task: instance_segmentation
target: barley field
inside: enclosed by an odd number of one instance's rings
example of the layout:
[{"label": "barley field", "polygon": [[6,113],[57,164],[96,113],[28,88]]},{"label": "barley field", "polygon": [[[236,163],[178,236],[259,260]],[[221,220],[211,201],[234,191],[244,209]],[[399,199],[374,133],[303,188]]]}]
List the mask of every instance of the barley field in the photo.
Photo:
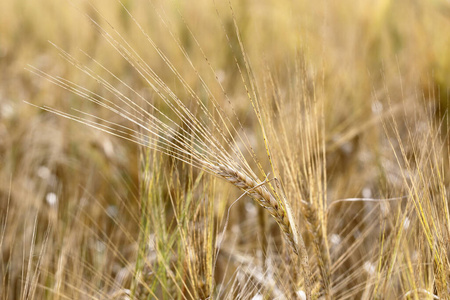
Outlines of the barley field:
[{"label": "barley field", "polygon": [[446,0],[307,1],[269,0],[120,0],[13,0],[0,3],[0,299],[98,299],[129,300],[140,299],[450,299],[450,145],[448,112],[450,103],[450,2]]}]

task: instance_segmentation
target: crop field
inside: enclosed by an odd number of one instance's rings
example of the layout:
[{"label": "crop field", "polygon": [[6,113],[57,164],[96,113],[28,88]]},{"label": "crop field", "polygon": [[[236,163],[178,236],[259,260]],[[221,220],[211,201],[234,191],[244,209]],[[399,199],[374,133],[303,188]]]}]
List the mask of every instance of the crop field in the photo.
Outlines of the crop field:
[{"label": "crop field", "polygon": [[17,0],[0,2],[0,300],[110,299],[114,300],[181,299],[450,299],[450,118],[450,2],[446,0],[305,1],[271,0],[69,0]]}]

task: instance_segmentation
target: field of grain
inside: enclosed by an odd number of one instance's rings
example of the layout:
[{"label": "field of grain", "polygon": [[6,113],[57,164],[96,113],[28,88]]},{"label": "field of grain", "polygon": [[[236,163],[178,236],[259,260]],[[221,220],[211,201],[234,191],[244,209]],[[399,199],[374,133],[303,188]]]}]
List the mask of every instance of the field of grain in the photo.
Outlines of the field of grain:
[{"label": "field of grain", "polygon": [[450,150],[448,109],[450,104],[450,2],[446,0],[419,1],[365,0],[358,1],[216,0],[181,1],[147,0],[18,0],[0,1],[0,299],[29,299],[370,299],[450,299]]}]

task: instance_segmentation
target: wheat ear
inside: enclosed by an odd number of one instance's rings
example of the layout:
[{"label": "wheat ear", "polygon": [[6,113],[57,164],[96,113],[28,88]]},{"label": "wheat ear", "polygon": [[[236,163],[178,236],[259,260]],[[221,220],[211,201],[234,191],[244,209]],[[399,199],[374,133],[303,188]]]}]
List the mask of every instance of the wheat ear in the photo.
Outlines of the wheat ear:
[{"label": "wheat ear", "polygon": [[321,283],[325,299],[330,299],[331,295],[331,282],[330,275],[331,265],[329,253],[325,243],[325,238],[323,235],[322,226],[318,216],[317,210],[313,206],[310,202],[302,201],[304,209],[304,214],[306,221],[307,228],[311,235],[313,240],[314,250],[316,253],[318,265],[320,272]]},{"label": "wheat ear", "polygon": [[[62,56],[86,75],[94,79],[104,88],[113,95],[117,103],[72,82],[52,75],[30,66],[30,71],[73,93],[107,109],[130,121],[137,129],[98,118],[94,121],[46,107],[42,109],[84,124],[102,131],[160,152],[224,179],[244,191],[271,214],[284,233],[285,238],[293,252],[299,257],[303,271],[307,299],[311,298],[310,270],[308,263],[308,255],[302,237],[296,232],[291,214],[284,203],[276,197],[258,180],[237,169],[244,164],[249,168],[240,148],[236,146],[238,141],[248,141],[247,136],[241,134],[224,112],[216,98],[208,91],[214,110],[210,112],[201,99],[182,77],[170,61],[143,31],[146,38],[185,88],[194,99],[209,124],[194,114],[144,60],[138,54],[114,28],[111,34],[103,28],[93,19],[88,17],[101,34],[111,45],[136,71],[162,100],[173,114],[173,117],[158,108],[119,78],[105,66],[88,56],[93,61],[152,109],[152,114],[143,108],[108,81],[85,66],[70,54],[55,45]],[[224,144],[228,144],[233,149],[233,156],[225,150]],[[257,160],[252,148],[246,145],[245,149]],[[78,111],[85,116],[92,117],[92,115]],[[204,83],[203,79],[194,68],[200,80]],[[189,127],[192,131],[186,130],[185,126]],[[259,115],[259,108],[254,110]],[[138,26],[142,30],[141,26],[135,21]],[[104,121],[102,125],[98,120]],[[216,112],[220,117],[215,117]]]},{"label": "wheat ear", "polygon": [[216,166],[216,172],[219,176],[244,191],[260,205],[266,209],[278,224],[285,235],[286,240],[291,247],[294,253],[298,255],[298,248],[295,241],[290,222],[286,213],[274,196],[269,192],[267,188],[243,173],[222,165]]},{"label": "wheat ear", "polygon": [[311,299],[311,284],[310,280],[311,276],[306,249],[302,238],[296,239],[293,232],[293,228],[288,216],[283,206],[269,191],[269,190],[258,181],[241,172],[232,169],[223,165],[218,165],[213,169],[217,175],[244,191],[260,205],[266,209],[278,224],[293,252],[299,257],[304,277],[305,291],[307,299]]}]

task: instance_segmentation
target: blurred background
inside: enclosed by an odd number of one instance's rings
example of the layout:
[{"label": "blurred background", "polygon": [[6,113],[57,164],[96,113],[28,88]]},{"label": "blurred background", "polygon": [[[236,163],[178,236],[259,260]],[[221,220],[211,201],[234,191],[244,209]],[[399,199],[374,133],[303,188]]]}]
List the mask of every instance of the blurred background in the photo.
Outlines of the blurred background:
[{"label": "blurred background", "polygon": [[[101,95],[105,95],[98,83],[61,57],[56,47],[68,52],[82,63],[112,81],[114,77],[93,62],[92,57],[135,90],[158,103],[156,95],[102,36],[102,32],[92,22],[110,30],[116,30],[181,98],[188,97],[188,92],[182,88],[126,10],[137,20],[145,32],[178,69],[182,78],[197,91],[203,85],[171,36],[175,36],[214,94],[222,94],[205,61],[205,55],[233,103],[233,108],[250,137],[254,139],[256,152],[264,154],[264,146],[254,129],[257,123],[235,61],[244,64],[234,26],[236,20],[246,54],[251,62],[255,80],[265,92],[261,95],[272,108],[281,100],[287,112],[301,97],[295,93],[297,76],[324,104],[324,135],[326,154],[328,201],[352,197],[385,198],[407,195],[395,148],[416,159],[418,149],[428,147],[420,135],[431,128],[440,127],[439,142],[445,144],[447,137],[447,115],[450,93],[450,2],[445,0],[314,1],[260,0],[232,1],[232,12],[227,1],[121,1],[98,0],[94,1],[15,0],[0,2],[0,255],[3,299],[70,299],[87,297],[109,298],[115,286],[127,285],[118,279],[124,266],[135,263],[142,225],[139,221],[142,204],[142,152],[136,145],[35,107],[44,105],[68,112],[74,108],[120,124],[126,121],[28,71],[30,65],[50,74],[70,80]],[[360,235],[367,233],[374,219],[365,219],[373,209],[370,204],[332,205],[333,215],[329,220],[329,241],[355,243]],[[258,222],[253,203],[240,203],[228,226],[229,234],[243,237],[237,243],[244,253],[257,253],[254,232],[252,225]],[[217,198],[216,218],[223,219],[227,206],[241,194],[232,187],[207,187],[212,199]],[[355,278],[373,271],[374,265],[364,265],[363,255],[356,250],[345,263],[335,266],[336,274],[352,273]],[[180,178],[192,171],[181,168],[175,172],[168,158],[157,158],[162,177],[177,174]],[[340,284],[334,293],[342,298],[363,297],[364,281],[361,288],[352,293],[349,282]],[[398,132],[382,127],[385,116],[398,120]],[[176,185],[160,191],[163,202],[169,203]],[[369,238],[357,246],[370,249],[374,242]],[[448,160],[446,146],[442,146],[442,161]],[[360,271],[351,271],[352,265],[362,261]],[[284,114],[280,113],[273,121],[274,129]],[[209,177],[207,185],[215,186],[215,179]],[[295,122],[296,116],[286,114],[289,120]],[[291,139],[295,141],[297,130],[293,130]],[[224,264],[218,273],[226,274]],[[378,238],[380,232],[369,232]]]}]

